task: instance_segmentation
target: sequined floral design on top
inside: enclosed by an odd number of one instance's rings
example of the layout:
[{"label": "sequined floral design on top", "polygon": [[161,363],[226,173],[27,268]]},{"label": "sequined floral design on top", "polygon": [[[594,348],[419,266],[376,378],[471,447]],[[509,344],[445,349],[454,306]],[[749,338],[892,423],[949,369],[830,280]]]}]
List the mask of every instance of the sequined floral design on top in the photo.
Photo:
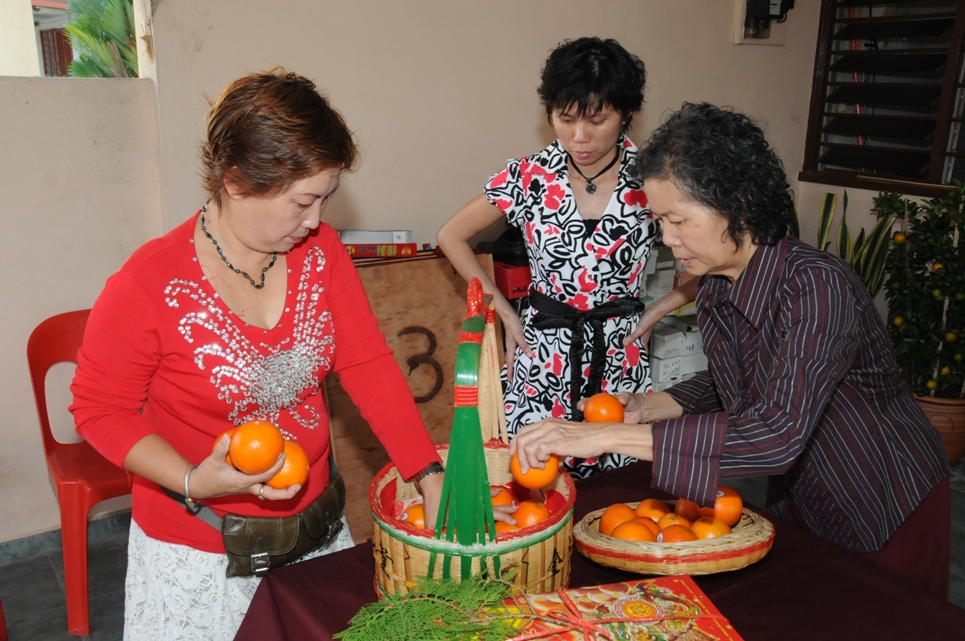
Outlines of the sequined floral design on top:
[{"label": "sequined floral design on top", "polygon": [[276,344],[252,343],[241,330],[234,315],[226,311],[196,282],[180,279],[172,280],[165,289],[165,301],[171,308],[180,308],[185,296],[201,306],[203,310],[187,312],[179,322],[179,331],[189,344],[202,343],[193,350],[195,362],[201,370],[211,369],[210,381],[218,390],[218,397],[234,406],[227,418],[237,425],[257,418],[277,424],[281,411],[288,410],[295,421],[304,429],[314,429],[318,423],[318,412],[309,405],[302,406],[304,398],[319,388],[319,369],[328,372],[334,350],[333,330],[330,311],[318,311],[319,300],[325,288],[317,278],[312,282],[312,271],[322,272],[326,259],[321,248],[313,247],[306,252],[297,287],[291,334]]}]

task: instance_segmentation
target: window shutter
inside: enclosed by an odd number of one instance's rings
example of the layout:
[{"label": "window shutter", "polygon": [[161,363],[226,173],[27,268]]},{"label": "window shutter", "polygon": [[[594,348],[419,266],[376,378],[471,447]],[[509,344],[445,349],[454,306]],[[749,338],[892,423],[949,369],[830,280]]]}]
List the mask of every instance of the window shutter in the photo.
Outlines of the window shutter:
[{"label": "window shutter", "polygon": [[965,23],[965,0],[915,0],[895,1],[823,0],[804,170],[800,179],[872,189],[895,189],[898,182],[905,193],[915,193],[906,183],[920,183],[919,193],[930,196],[955,179],[965,180],[965,141],[958,136],[963,119],[962,34]]}]

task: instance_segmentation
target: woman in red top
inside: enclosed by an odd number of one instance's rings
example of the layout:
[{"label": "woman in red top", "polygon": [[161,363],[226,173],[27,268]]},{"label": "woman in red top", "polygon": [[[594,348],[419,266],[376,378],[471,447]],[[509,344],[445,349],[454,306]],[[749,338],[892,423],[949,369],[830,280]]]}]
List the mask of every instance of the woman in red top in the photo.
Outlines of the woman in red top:
[{"label": "woman in red top", "polygon": [[[220,532],[184,509],[163,488],[203,503],[219,514],[286,517],[299,513],[320,496],[329,482],[330,428],[319,383],[330,370],[335,372],[405,478],[423,478],[428,522],[434,522],[442,483],[438,458],[405,381],[378,327],[352,261],[332,229],[320,219],[343,173],[352,168],[358,155],[352,136],[341,117],[305,78],[280,70],[246,76],[230,84],[209,112],[207,141],[202,145],[203,177],[209,199],[196,215],[164,236],[142,245],[110,280],[92,310],[72,388],[77,432],[109,459],[135,474],[125,613],[125,638],[176,639],[229,639],[234,636],[259,580],[255,577],[226,577],[227,559]],[[271,421],[307,452],[311,469],[306,483],[279,490],[264,484],[282,467],[283,456],[265,474],[245,475],[225,462],[229,438],[216,439],[224,430],[255,419]],[[335,540],[308,554],[317,555],[353,544],[346,527]]]}]

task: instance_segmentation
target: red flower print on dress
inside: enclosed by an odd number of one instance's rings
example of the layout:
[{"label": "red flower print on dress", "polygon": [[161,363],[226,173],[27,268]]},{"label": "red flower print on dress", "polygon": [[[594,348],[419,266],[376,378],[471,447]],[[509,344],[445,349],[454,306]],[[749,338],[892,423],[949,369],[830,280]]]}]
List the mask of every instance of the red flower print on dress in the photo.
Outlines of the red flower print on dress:
[{"label": "red flower print on dress", "polygon": [[507,214],[513,204],[512,200],[498,198],[494,198],[493,203],[503,214]]},{"label": "red flower print on dress", "polygon": [[562,186],[555,184],[548,185],[544,199],[544,204],[546,208],[552,211],[555,211],[559,209],[562,199],[565,195],[565,191]]},{"label": "red flower print on dress", "polygon": [[525,231],[527,239],[527,242],[531,245],[535,243],[534,232],[536,228],[536,223],[532,222],[525,222]]},{"label": "red flower print on dress", "polygon": [[578,280],[581,291],[587,293],[594,291],[597,287],[597,283],[590,276],[588,271],[584,266],[578,274]]},{"label": "red flower print on dress", "polygon": [[545,236],[553,236],[558,235],[562,233],[560,227],[553,225],[547,225],[545,232]]},{"label": "red flower print on dress", "polygon": [[596,249],[595,254],[595,258],[599,260],[605,257],[608,257],[618,248],[625,242],[625,238],[620,238],[612,245],[608,248],[602,247]]},{"label": "red flower print on dress", "polygon": [[506,183],[509,173],[508,168],[497,174],[492,178],[487,186],[489,188],[496,188],[500,187]]},{"label": "red flower print on dress", "polygon": [[589,303],[589,299],[584,293],[580,293],[567,300],[567,304],[581,311],[588,311],[590,308]]},{"label": "red flower print on dress", "polygon": [[566,414],[566,410],[561,403],[559,398],[555,398],[553,406],[551,413],[554,418],[563,418]]},{"label": "red flower print on dress", "polygon": [[596,465],[599,461],[599,459],[595,457],[591,457],[583,460],[583,464],[587,466],[591,466]]},{"label": "red flower print on dress", "polygon": [[647,207],[648,202],[647,196],[643,190],[628,190],[624,195],[624,199],[625,203],[631,206]]},{"label": "red flower print on dress", "polygon": [[637,284],[637,280],[644,267],[644,262],[638,262],[636,266],[632,269],[628,277],[628,286],[632,287]]},{"label": "red flower print on dress", "polygon": [[551,364],[547,364],[547,367],[551,367],[554,375],[559,376],[562,374],[563,366],[563,359],[561,354],[555,353]]},{"label": "red flower print on dress", "polygon": [[640,362],[640,348],[632,343],[625,347],[626,361],[630,367],[636,367]]},{"label": "red flower print on dress", "polygon": [[524,390],[526,395],[532,397],[537,395],[537,390],[533,387],[529,385],[525,385]]}]

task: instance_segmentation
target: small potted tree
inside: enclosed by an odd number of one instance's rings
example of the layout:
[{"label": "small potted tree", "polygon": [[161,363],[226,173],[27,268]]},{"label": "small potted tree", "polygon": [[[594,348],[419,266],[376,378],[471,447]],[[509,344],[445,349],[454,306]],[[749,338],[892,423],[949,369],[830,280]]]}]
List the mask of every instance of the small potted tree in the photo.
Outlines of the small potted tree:
[{"label": "small potted tree", "polygon": [[889,331],[899,365],[931,422],[941,434],[952,464],[957,463],[965,451],[965,318],[965,239],[960,238],[965,219],[965,187],[958,181],[944,197],[916,203],[895,193],[882,193],[874,199],[876,214],[896,216],[899,228],[893,233],[885,264]]}]

